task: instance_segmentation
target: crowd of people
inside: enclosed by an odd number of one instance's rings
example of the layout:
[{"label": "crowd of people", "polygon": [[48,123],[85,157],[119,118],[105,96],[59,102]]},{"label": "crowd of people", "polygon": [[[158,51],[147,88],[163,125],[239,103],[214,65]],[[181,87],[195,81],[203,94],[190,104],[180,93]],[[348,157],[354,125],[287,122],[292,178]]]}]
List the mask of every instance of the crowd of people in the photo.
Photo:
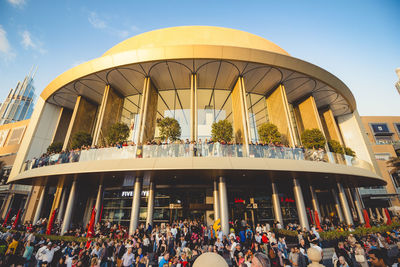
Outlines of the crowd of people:
[{"label": "crowd of people", "polygon": [[[298,232],[297,238],[287,243],[286,237],[276,230],[282,228],[280,223],[276,221],[273,225],[265,224],[257,224],[254,228],[248,225],[245,220],[230,222],[230,231],[228,235],[224,235],[220,229],[205,225],[201,222],[194,220],[182,220],[171,223],[154,224],[154,227],[141,224],[132,235],[129,236],[127,227],[106,221],[97,224],[93,237],[87,237],[87,230],[80,227],[75,227],[66,234],[72,241],[54,240],[47,239],[40,234],[45,233],[47,220],[39,220],[37,224],[26,223],[17,227],[21,230],[16,232],[7,230],[0,235],[0,258],[2,266],[108,266],[128,266],[191,267],[200,254],[207,252],[216,253],[222,256],[229,266],[247,267],[252,266],[290,266],[306,267],[310,262],[308,254],[311,248],[322,256],[324,246],[319,233],[314,226],[308,231],[293,223],[286,225],[287,229]],[[337,266],[391,266],[399,263],[400,229],[395,229],[390,232],[355,236],[351,234],[347,237],[330,244],[335,248],[330,264]]]},{"label": "crowd of people", "polygon": [[26,169],[36,168],[45,166],[65,163],[76,162],[80,161],[81,151],[96,150],[110,148],[126,149],[128,152],[121,156],[140,158],[167,157],[239,157],[272,158],[321,161],[329,161],[324,149],[312,150],[308,150],[301,146],[290,147],[281,143],[266,143],[258,142],[249,144],[248,154],[244,154],[243,144],[232,142],[216,142],[206,139],[203,142],[200,138],[199,142],[186,140],[179,140],[170,143],[154,140],[145,144],[130,142],[126,142],[114,144],[107,146],[83,146],[79,149],[63,150],[59,152],[48,152],[43,154],[39,157],[26,162]]}]

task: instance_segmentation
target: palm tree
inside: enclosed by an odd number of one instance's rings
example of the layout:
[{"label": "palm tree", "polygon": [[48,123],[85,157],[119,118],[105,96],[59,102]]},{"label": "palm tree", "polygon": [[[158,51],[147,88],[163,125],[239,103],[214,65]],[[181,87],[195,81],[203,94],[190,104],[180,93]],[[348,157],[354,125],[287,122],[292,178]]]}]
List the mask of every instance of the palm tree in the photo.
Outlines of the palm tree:
[{"label": "palm tree", "polygon": [[388,163],[388,167],[392,167],[391,173],[400,172],[400,157],[392,157],[386,162]]}]

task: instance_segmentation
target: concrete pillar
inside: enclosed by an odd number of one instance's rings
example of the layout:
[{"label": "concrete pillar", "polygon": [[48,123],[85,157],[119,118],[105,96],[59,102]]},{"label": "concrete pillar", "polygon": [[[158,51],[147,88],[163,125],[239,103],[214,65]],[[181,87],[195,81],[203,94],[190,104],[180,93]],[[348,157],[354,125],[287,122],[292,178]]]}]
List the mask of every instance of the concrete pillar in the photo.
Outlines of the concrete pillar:
[{"label": "concrete pillar", "polygon": [[348,225],[352,225],[353,223],[353,221],[350,209],[346,198],[345,191],[341,183],[337,182],[338,193],[341,204],[343,211],[345,219],[346,224]]},{"label": "concrete pillar", "polygon": [[34,225],[40,219],[41,211],[43,206],[44,198],[45,198],[46,186],[43,186],[41,191],[39,201],[36,210],[34,218],[32,222]]},{"label": "concrete pillar", "polygon": [[143,143],[154,138],[155,129],[156,125],[157,105],[158,101],[158,95],[157,91],[154,87],[149,77],[146,77],[144,81],[143,97],[141,103],[140,111],[139,130],[139,142]]},{"label": "concrete pillar", "polygon": [[342,146],[343,144],[343,140],[338,127],[334,116],[332,111],[329,106],[328,108],[327,108],[321,112],[320,117],[323,128],[325,133],[328,140],[333,140],[338,141]]},{"label": "concrete pillar", "polygon": [[339,219],[340,222],[344,222],[344,215],[343,215],[339,200],[338,195],[335,189],[332,189],[332,195],[335,202],[335,206]]},{"label": "concrete pillar", "polygon": [[135,231],[138,226],[139,217],[140,203],[141,189],[141,185],[142,183],[141,178],[137,177],[136,176],[135,180],[133,197],[132,202],[131,216],[130,221],[129,234],[132,235]]},{"label": "concrete pillar", "polygon": [[301,185],[298,179],[297,178],[293,178],[293,182],[294,186],[293,189],[295,200],[299,218],[299,221],[302,228],[310,229],[309,228],[309,224],[307,216],[306,208],[304,202],[303,196],[301,188]]},{"label": "concrete pillar", "polygon": [[283,226],[283,218],[281,209],[280,204],[279,197],[279,193],[277,189],[277,186],[275,182],[271,182],[272,190],[272,201],[274,213],[275,219],[277,221]]},{"label": "concrete pillar", "polygon": [[216,180],[214,181],[213,198],[214,216],[214,220],[216,220],[220,218],[220,205],[219,201],[218,184]]},{"label": "concrete pillar", "polygon": [[219,177],[219,197],[220,211],[221,227],[224,235],[228,236],[229,232],[229,219],[228,206],[228,202],[226,184],[226,179],[223,177]]},{"label": "concrete pillar", "polygon": [[243,77],[239,77],[233,89],[231,94],[232,102],[232,110],[233,122],[234,138],[236,142],[243,143],[245,148],[247,148],[249,143],[249,136],[250,136],[249,132],[247,104],[246,99],[246,95],[244,85]]},{"label": "concrete pillar", "polygon": [[190,128],[191,140],[197,141],[197,133],[198,135],[197,128],[197,119],[198,115],[197,108],[197,75],[195,74],[191,74],[191,111]]},{"label": "concrete pillar", "polygon": [[354,202],[357,212],[357,213],[359,220],[360,223],[363,224],[365,223],[365,220],[363,216],[363,209],[361,200],[359,195],[358,192],[357,188],[355,188],[351,190],[351,191],[353,195]]},{"label": "concrete pillar", "polygon": [[[103,180],[102,178],[98,187],[98,190],[96,199],[95,208],[96,212],[95,223],[99,222],[100,215],[102,203],[104,187],[103,189]],[[89,210],[91,210],[92,207],[91,206]]]},{"label": "concrete pillar", "polygon": [[68,187],[64,186],[63,190],[59,207],[59,210],[57,216],[57,221],[61,221],[64,216],[65,208],[66,204],[67,188]]},{"label": "concrete pillar", "polygon": [[65,177],[66,176],[63,176],[59,178],[59,181],[58,181],[56,190],[54,194],[54,197],[51,209],[50,208],[50,212],[48,221],[49,223],[54,210],[59,209],[59,206],[61,198],[64,185]]},{"label": "concrete pillar", "polygon": [[69,229],[72,217],[73,210],[75,202],[77,178],[75,176],[74,179],[72,183],[69,195],[65,212],[64,218],[61,229],[61,235],[64,235]]},{"label": "concrete pillar", "polygon": [[67,131],[65,135],[65,138],[63,146],[63,150],[68,149],[71,141],[72,136],[77,132],[82,131],[91,134],[96,115],[97,105],[87,100],[83,96],[78,96],[75,105]]},{"label": "concrete pillar", "polygon": [[293,146],[297,144],[295,135],[295,131],[293,126],[294,124],[292,120],[289,104],[287,100],[287,97],[285,89],[283,85],[279,85],[278,87],[266,96],[266,104],[269,118],[270,122],[276,125],[280,133],[282,133],[284,139],[287,139],[290,145]]},{"label": "concrete pillar", "polygon": [[153,226],[153,222],[154,206],[155,190],[155,186],[154,181],[150,181],[149,190],[148,200],[147,211],[146,226],[145,226],[147,229],[148,225],[149,225]]},{"label": "concrete pillar", "polygon": [[317,195],[315,191],[313,186],[311,184],[309,187],[310,189],[312,201],[313,209],[317,211],[318,213],[318,215],[321,223],[321,221],[322,216],[319,204],[317,197]]},{"label": "concrete pillar", "polygon": [[109,129],[114,123],[119,122],[121,117],[124,99],[117,91],[110,87],[110,85],[106,85],[103,95],[102,101],[98,111],[97,116],[96,124],[94,129],[93,140],[92,145],[100,145],[104,144],[103,140],[107,137]]}]

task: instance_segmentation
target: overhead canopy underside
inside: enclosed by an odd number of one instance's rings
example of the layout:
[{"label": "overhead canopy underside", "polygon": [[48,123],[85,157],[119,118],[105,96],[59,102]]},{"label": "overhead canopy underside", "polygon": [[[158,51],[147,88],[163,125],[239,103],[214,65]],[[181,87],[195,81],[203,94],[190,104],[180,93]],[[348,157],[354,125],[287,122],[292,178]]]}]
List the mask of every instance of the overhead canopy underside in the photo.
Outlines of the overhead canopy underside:
[{"label": "overhead canopy underside", "polygon": [[108,69],[79,78],[67,84],[55,92],[49,97],[48,102],[61,106],[73,109],[77,96],[81,95],[100,105],[105,86],[109,85],[125,97],[142,94],[145,77],[149,77],[158,91],[174,90],[178,90],[190,89],[190,74],[197,73],[197,89],[232,90],[238,77],[243,75],[244,79],[246,92],[261,95],[266,95],[275,89],[280,84],[284,84],[289,103],[293,103],[302,98],[312,94],[315,98],[318,109],[329,105],[335,116],[343,115],[352,111],[351,106],[339,92],[327,84],[317,79],[302,73],[288,69],[264,64],[231,60],[213,59],[186,59],[182,60],[166,60],[132,64]]}]

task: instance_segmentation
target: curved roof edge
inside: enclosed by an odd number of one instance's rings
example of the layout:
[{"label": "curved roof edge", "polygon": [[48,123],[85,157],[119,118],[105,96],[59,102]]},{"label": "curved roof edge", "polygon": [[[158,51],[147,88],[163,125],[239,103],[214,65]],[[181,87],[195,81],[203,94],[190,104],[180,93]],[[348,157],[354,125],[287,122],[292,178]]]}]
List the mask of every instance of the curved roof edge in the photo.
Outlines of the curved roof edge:
[{"label": "curved roof edge", "polygon": [[121,42],[111,48],[101,56],[106,56],[133,50],[151,48],[170,46],[191,45],[215,45],[239,47],[256,49],[268,51],[290,56],[286,51],[274,43],[257,35],[243,31],[229,28],[212,26],[180,26],[174,27],[164,28],[146,32],[132,37]]}]

